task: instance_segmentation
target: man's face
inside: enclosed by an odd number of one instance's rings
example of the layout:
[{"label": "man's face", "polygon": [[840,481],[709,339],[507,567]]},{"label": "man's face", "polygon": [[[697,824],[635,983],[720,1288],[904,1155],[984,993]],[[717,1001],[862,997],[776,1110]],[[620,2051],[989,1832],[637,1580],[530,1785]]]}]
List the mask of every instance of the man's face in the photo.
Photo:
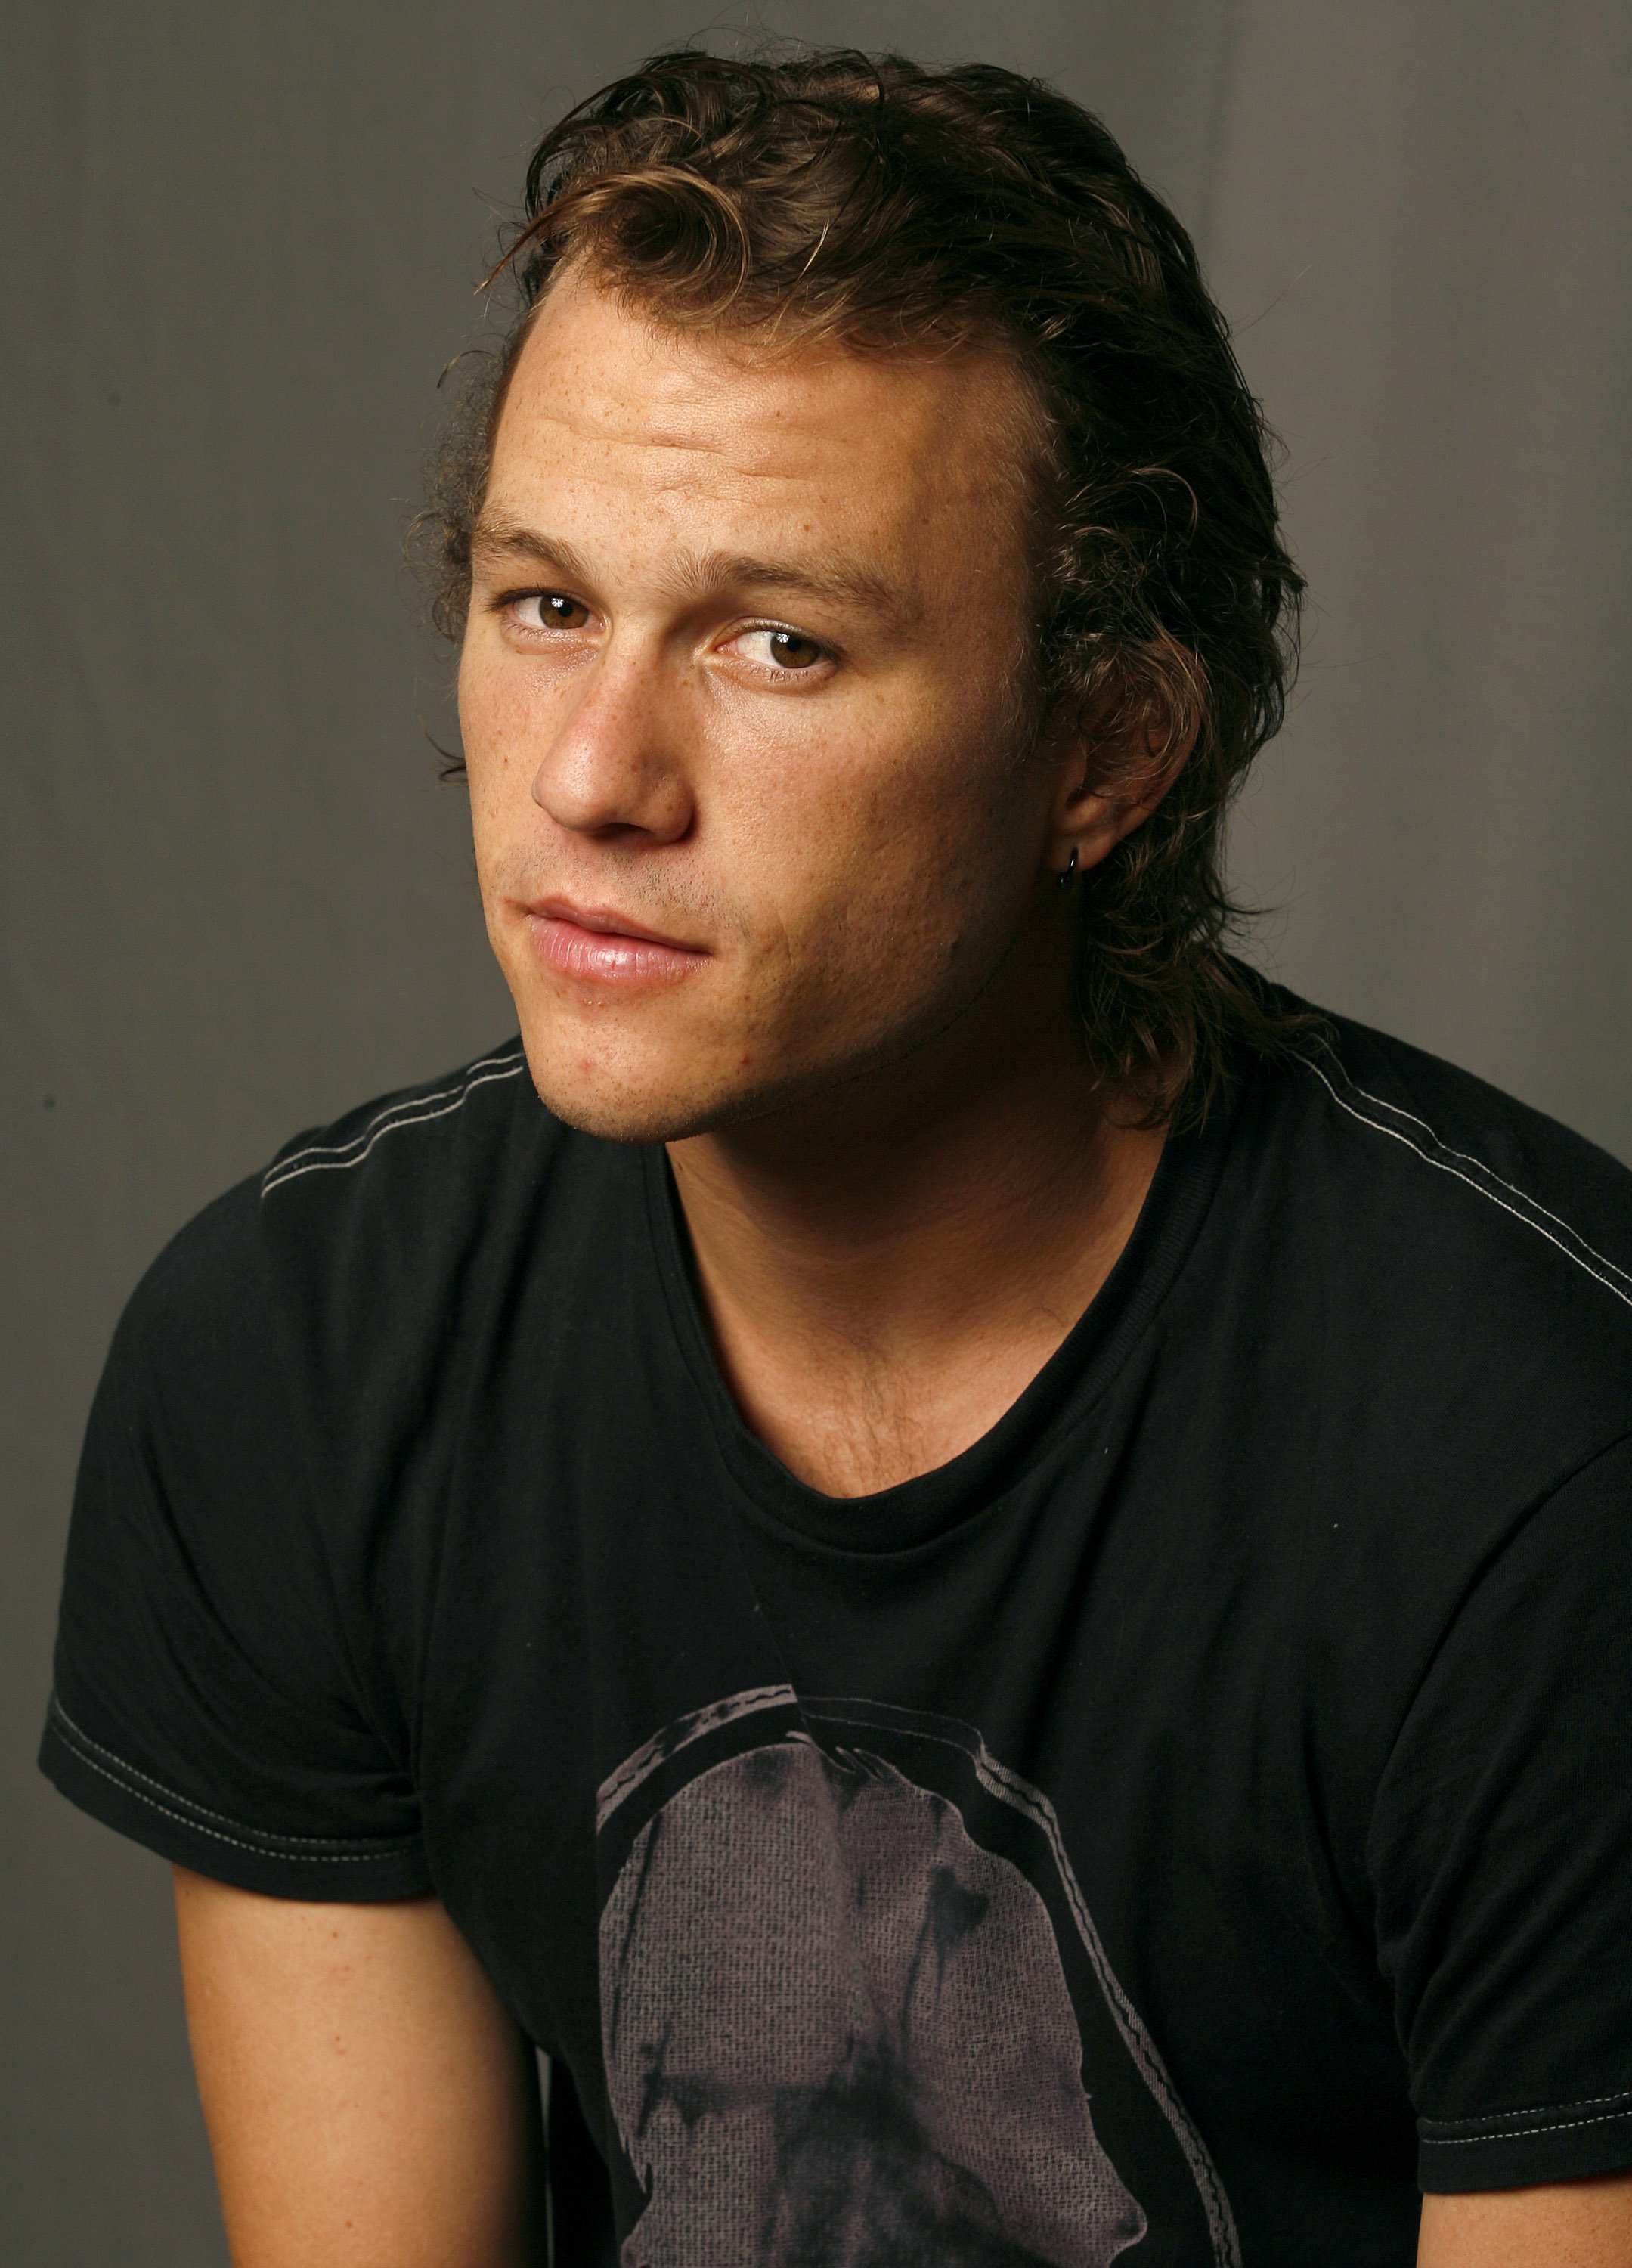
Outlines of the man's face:
[{"label": "man's face", "polygon": [[738,342],[660,330],[584,276],[568,275],[547,299],[520,357],[502,415],[481,525],[459,690],[479,870],[491,942],[514,992],[532,1072],[546,1102],[565,1120],[614,1138],[669,1139],[771,1110],[907,1054],[950,1026],[988,989],[1040,902],[1056,771],[1033,752],[1023,719],[1029,597],[1016,431],[1023,429],[1019,381],[996,356],[864,357],[826,346],[768,358]]}]

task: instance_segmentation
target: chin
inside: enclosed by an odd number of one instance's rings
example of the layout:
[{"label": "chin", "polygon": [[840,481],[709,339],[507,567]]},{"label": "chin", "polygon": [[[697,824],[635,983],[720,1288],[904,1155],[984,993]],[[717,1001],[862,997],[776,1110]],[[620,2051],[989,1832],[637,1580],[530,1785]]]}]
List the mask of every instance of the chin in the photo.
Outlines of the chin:
[{"label": "chin", "polygon": [[564,1124],[602,1139],[633,1144],[676,1142],[771,1118],[847,1084],[865,1065],[812,1064],[747,1080],[740,1074],[700,1072],[694,1057],[682,1065],[610,1066],[565,1061],[559,1051],[536,1045],[523,1034],[533,1084],[547,1108]]},{"label": "chin", "polygon": [[614,1072],[604,1066],[564,1063],[557,1051],[526,1042],[530,1071],[540,1098],[554,1116],[577,1130],[609,1141],[633,1144],[670,1142],[708,1132],[743,1116],[757,1116],[758,1098],[727,1091],[721,1082],[699,1080],[694,1070],[689,1076],[643,1075],[630,1069]]},{"label": "chin", "polygon": [[726,1121],[703,1107],[684,1107],[678,1099],[586,1094],[582,1089],[555,1088],[535,1081],[540,1098],[554,1116],[576,1130],[606,1141],[626,1144],[653,1144],[674,1141],[709,1131]]}]

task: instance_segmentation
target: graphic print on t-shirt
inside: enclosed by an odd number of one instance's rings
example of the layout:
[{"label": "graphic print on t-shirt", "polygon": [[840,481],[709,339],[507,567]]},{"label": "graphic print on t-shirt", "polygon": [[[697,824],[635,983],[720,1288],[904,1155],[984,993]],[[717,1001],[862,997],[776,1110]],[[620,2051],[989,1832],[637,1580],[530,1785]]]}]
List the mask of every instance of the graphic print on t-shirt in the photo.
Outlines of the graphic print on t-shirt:
[{"label": "graphic print on t-shirt", "polygon": [[1234,2224],[1214,2166],[1101,1948],[1047,1798],[993,1758],[978,1732],[952,1720],[855,1700],[804,1700],[775,1684],[737,1695],[680,1720],[627,1759],[599,1792],[607,1894],[599,1925],[602,2040],[608,2097],[621,2149],[644,2201],[621,2250],[626,2268],[1106,2268],[1112,2261],[1239,2263]]}]

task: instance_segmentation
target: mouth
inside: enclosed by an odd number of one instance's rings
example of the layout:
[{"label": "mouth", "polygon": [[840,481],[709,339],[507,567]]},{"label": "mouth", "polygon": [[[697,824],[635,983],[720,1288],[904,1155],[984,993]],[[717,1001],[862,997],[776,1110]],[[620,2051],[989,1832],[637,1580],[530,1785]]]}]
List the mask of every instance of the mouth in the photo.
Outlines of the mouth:
[{"label": "mouth", "polygon": [[535,957],[556,975],[581,983],[626,990],[668,985],[696,972],[711,956],[708,950],[657,931],[614,908],[580,906],[563,898],[550,898],[524,908],[526,924]]}]

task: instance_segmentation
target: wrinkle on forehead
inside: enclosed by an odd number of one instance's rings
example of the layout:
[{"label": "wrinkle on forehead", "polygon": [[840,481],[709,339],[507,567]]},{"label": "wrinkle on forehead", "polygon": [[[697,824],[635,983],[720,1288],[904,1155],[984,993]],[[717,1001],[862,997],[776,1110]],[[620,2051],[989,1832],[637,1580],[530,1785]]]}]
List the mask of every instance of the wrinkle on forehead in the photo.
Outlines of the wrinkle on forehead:
[{"label": "wrinkle on forehead", "polygon": [[[564,391],[528,408],[526,422],[533,426],[555,425],[602,448],[624,450],[669,451],[719,457],[729,455],[729,445],[722,438],[700,433],[655,428],[643,431],[621,431],[610,428],[604,417],[591,412],[579,414]],[[743,468],[751,472],[759,469],[750,466]]]},{"label": "wrinkle on forehead", "polygon": [[[525,390],[515,388],[504,416],[534,442],[566,444],[630,464],[673,458],[676,471],[712,463],[742,480],[803,481],[846,469],[846,453],[834,447],[834,401],[778,399],[746,380],[738,401],[701,373],[686,373],[682,386],[645,387],[638,364],[625,391],[577,387],[570,364],[562,372],[535,371]],[[915,419],[897,402],[884,409],[882,418],[899,431],[903,459],[911,456]]]}]

